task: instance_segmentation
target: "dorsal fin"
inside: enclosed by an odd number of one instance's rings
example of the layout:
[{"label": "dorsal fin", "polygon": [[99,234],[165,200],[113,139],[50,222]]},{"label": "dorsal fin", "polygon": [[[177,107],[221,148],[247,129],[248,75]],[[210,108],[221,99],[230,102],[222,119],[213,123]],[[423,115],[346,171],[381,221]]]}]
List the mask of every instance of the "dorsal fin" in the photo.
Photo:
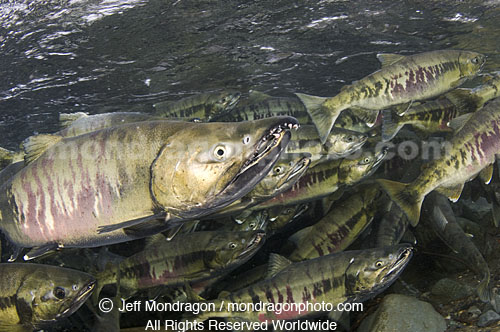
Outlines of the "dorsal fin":
[{"label": "dorsal fin", "polygon": [[292,264],[292,262],[286,258],[278,254],[272,253],[271,252],[269,259],[268,267],[267,278],[271,278],[272,277],[285,268],[291,264]]},{"label": "dorsal fin", "polygon": [[42,134],[38,135],[29,137],[23,142],[23,146],[26,154],[24,158],[26,165],[32,162],[35,160],[41,155],[49,148],[53,145],[60,141],[63,137],[58,135],[46,134]]},{"label": "dorsal fin", "polygon": [[248,98],[250,99],[252,103],[256,103],[261,102],[270,98],[272,98],[271,96],[265,93],[259,91],[253,90],[251,90],[250,89]]},{"label": "dorsal fin", "polygon": [[381,54],[377,54],[377,58],[380,62],[383,68],[387,66],[391,65],[405,58],[405,56],[399,54],[385,53],[379,53]]},{"label": "dorsal fin", "polygon": [[312,228],[312,226],[309,226],[298,231],[291,235],[288,240],[295,244],[296,245],[298,245],[303,238],[309,234]]},{"label": "dorsal fin", "polygon": [[84,117],[88,117],[88,113],[82,112],[79,112],[75,113],[60,113],[59,118],[60,125],[62,129],[69,127],[73,122],[79,119]]}]

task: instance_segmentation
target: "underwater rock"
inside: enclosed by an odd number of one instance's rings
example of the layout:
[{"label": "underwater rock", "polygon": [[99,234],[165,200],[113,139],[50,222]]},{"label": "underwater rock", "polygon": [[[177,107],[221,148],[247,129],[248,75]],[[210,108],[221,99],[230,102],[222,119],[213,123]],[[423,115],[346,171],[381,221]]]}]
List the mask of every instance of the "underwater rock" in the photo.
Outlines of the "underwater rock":
[{"label": "underwater rock", "polygon": [[391,294],[386,296],[381,304],[375,313],[371,315],[362,322],[358,332],[388,332],[392,331],[405,332],[441,332],[446,330],[446,323],[444,318],[435,311],[431,304],[424,302],[412,297],[398,294]]},{"label": "underwater rock", "polygon": [[494,311],[492,310],[488,310],[488,311],[481,315],[479,318],[477,325],[480,327],[484,327],[494,323],[498,321],[500,321],[500,315]]},{"label": "underwater rock", "polygon": [[474,290],[472,287],[448,278],[444,278],[440,280],[432,287],[431,292],[434,295],[438,296],[443,302],[447,302],[459,299],[470,296],[474,294]]}]

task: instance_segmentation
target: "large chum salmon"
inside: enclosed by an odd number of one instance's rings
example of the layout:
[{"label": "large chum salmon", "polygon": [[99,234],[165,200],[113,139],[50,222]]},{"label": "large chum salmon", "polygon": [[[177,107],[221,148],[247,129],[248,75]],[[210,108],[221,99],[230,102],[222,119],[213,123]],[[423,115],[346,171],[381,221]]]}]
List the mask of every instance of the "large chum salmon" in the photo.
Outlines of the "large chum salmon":
[{"label": "large chum salmon", "polygon": [[392,106],[435,97],[460,85],[467,79],[476,75],[481,69],[485,61],[485,56],[475,52],[454,50],[441,50],[407,56],[392,54],[379,54],[378,58],[382,64],[382,68],[352,84],[344,87],[339,94],[331,98],[316,97],[297,93],[298,97],[303,101],[312,120],[318,130],[321,139],[324,143],[340,112],[348,108],[355,108],[376,111]]},{"label": "large chum salmon", "polygon": [[471,114],[470,118],[458,132],[448,141],[449,151],[440,158],[433,161],[426,165],[417,179],[408,184],[384,180],[378,180],[396,204],[404,211],[412,225],[418,225],[422,203],[426,195],[435,189],[449,198],[453,201],[457,201],[461,195],[464,183],[472,179],[482,171],[484,180],[488,183],[493,173],[493,164],[500,148],[500,98],[496,98],[486,105],[483,109]]},{"label": "large chum salmon", "polygon": [[193,123],[173,121],[149,121],[122,125],[67,138],[44,134],[40,140],[34,139],[25,143],[29,163],[0,187],[0,227],[9,240],[19,248],[36,247],[24,259],[29,259],[59,247],[89,247],[121,242],[151,235],[172,227],[178,221],[197,218],[214,212],[248,193],[271,169],[290,139],[290,129],[299,125],[293,117],[276,117],[251,122],[231,123]]}]

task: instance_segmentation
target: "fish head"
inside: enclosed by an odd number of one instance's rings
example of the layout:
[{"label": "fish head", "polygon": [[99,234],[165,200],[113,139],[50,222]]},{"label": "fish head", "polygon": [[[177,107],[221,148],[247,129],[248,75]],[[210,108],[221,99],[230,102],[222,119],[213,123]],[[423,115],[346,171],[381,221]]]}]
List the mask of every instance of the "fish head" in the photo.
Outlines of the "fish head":
[{"label": "fish head", "polygon": [[255,231],[229,232],[220,232],[212,238],[208,245],[208,247],[213,254],[205,256],[205,265],[212,269],[220,269],[240,265],[248,260],[261,248],[264,243],[266,233],[260,229]]},{"label": "fish head", "polygon": [[310,207],[310,203],[303,203],[298,205],[290,206],[277,206],[269,209],[269,223],[268,230],[271,232],[276,231],[282,228],[289,223],[293,221],[304,214]]},{"label": "fish head", "polygon": [[16,294],[22,311],[31,317],[31,322],[35,324],[41,324],[70,316],[85,302],[92,293],[95,287],[96,279],[92,276],[86,273],[70,269],[53,266],[44,265],[28,275],[22,282]]},{"label": "fish head", "polygon": [[407,244],[359,251],[361,253],[351,258],[349,265],[346,271],[346,289],[348,294],[356,296],[358,300],[375,295],[383,291],[394,282],[404,269],[410,260],[413,254],[413,248]]},{"label": "fish head", "polygon": [[298,121],[291,117],[276,117],[256,121],[232,123],[194,123],[172,136],[162,149],[151,167],[151,193],[157,205],[168,213],[184,219],[191,219],[210,214],[226,206],[245,195],[251,190],[265,177],[279,158],[289,141],[291,128],[298,128]]},{"label": "fish head", "polygon": [[469,77],[474,76],[479,73],[482,69],[486,61],[486,57],[480,53],[468,51],[459,52],[458,64],[459,62],[460,77]]},{"label": "fish head", "polygon": [[324,145],[329,156],[335,158],[340,158],[350,154],[362,147],[368,138],[366,134],[344,129],[336,128],[330,133]]},{"label": "fish head", "polygon": [[251,192],[252,198],[259,198],[268,199],[291,188],[305,172],[308,168],[311,162],[310,155],[304,156],[296,156],[292,154],[283,154],[271,170]]},{"label": "fish head", "polygon": [[265,230],[267,227],[269,219],[267,218],[269,217],[267,209],[262,209],[264,210],[252,211],[249,213],[245,211],[235,216],[230,216],[234,224],[233,230],[242,231],[246,231]]},{"label": "fish head", "polygon": [[237,91],[227,90],[213,96],[213,103],[214,107],[212,108],[212,112],[208,116],[208,121],[212,120],[216,117],[222,112],[232,109],[238,102],[241,96],[241,93]]},{"label": "fish head", "polygon": [[350,185],[355,183],[364,178],[369,176],[375,172],[382,162],[387,154],[388,149],[384,148],[377,151],[373,151],[367,150],[360,153],[349,156],[342,160],[339,169],[339,183]]}]

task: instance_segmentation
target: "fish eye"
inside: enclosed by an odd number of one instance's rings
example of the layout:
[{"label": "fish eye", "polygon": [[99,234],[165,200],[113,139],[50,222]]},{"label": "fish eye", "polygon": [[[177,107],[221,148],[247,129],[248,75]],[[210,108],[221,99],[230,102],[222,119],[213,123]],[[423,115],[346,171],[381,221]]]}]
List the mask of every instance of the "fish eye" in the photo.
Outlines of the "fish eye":
[{"label": "fish eye", "polygon": [[359,163],[361,165],[366,165],[370,163],[371,161],[371,157],[366,157],[362,159]]},{"label": "fish eye", "polygon": [[251,138],[250,137],[249,135],[245,135],[243,139],[243,144],[247,144],[250,143]]},{"label": "fish eye", "polygon": [[475,58],[472,58],[471,62],[474,64],[477,64],[479,61],[478,57],[473,57]]},{"label": "fish eye", "polygon": [[229,249],[235,249],[237,248],[237,244],[233,242],[230,242],[228,245]]},{"label": "fish eye", "polygon": [[379,268],[383,266],[383,262],[381,261],[377,261],[375,264],[376,267]]},{"label": "fish eye", "polygon": [[284,169],[282,166],[276,166],[273,171],[275,174],[279,174],[283,173]]},{"label": "fish eye", "polygon": [[60,287],[55,287],[53,291],[54,296],[59,299],[64,299],[66,295],[64,288]]},{"label": "fish eye", "polygon": [[257,223],[253,222],[249,224],[249,227],[253,229],[255,226],[256,228],[256,224]]},{"label": "fish eye", "polygon": [[348,136],[346,139],[346,141],[350,143],[351,141],[352,143],[354,139],[353,136]]},{"label": "fish eye", "polygon": [[225,146],[221,145],[218,145],[214,150],[213,154],[216,159],[221,161],[225,159],[226,157],[226,150]]},{"label": "fish eye", "polygon": [[287,208],[284,212],[284,214],[289,214],[293,212],[292,209],[293,208]]},{"label": "fish eye", "polygon": [[72,287],[73,291],[77,291],[78,289],[78,285],[76,284],[75,283]]}]

